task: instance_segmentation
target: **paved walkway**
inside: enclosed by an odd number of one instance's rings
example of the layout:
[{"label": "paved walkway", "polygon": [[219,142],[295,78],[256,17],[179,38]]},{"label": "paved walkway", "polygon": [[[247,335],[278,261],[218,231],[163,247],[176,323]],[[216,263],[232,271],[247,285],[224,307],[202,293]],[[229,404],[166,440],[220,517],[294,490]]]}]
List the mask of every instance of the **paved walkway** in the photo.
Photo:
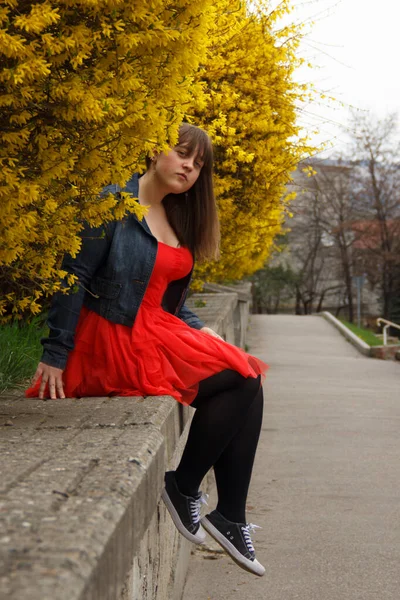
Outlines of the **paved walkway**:
[{"label": "paved walkway", "polygon": [[266,407],[264,423],[249,500],[248,520],[264,527],[254,535],[258,559],[268,568],[263,579],[248,575],[224,555],[214,552],[217,547],[211,541],[209,548],[194,551],[183,600],[224,600],[228,599],[275,600],[399,600],[400,590],[400,363],[363,357],[322,317],[269,316],[252,316],[249,338],[250,351],[271,364],[265,384]]}]

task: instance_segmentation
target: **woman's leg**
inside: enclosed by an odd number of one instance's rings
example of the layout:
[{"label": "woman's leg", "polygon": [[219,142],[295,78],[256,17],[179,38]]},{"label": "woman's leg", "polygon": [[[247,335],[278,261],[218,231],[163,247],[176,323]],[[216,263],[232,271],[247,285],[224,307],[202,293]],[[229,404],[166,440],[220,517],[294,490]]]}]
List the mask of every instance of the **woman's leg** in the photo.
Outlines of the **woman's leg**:
[{"label": "woman's leg", "polygon": [[261,385],[250,407],[242,426],[225,449],[214,466],[215,476],[218,494],[217,510],[227,519],[234,522],[246,523],[246,503],[262,422],[263,412],[263,390]]},{"label": "woman's leg", "polygon": [[198,394],[193,404],[196,410],[181,461],[175,473],[177,485],[181,493],[190,496],[195,496],[202,480],[210,468],[214,466],[219,498],[218,509],[228,520],[245,523],[245,506],[257,444],[261,427],[263,400],[260,378],[246,378],[231,370],[226,370],[200,382]]},{"label": "woman's leg", "polygon": [[[176,472],[167,472],[165,478],[165,487],[162,496],[178,530],[188,539],[195,543],[204,543],[206,535],[205,530],[220,544],[241,567],[258,576],[264,575],[265,569],[256,559],[251,537],[252,525],[246,525],[245,508],[253,464],[261,426],[263,406],[263,396],[259,378],[245,378],[233,371],[227,370],[200,382],[199,391],[194,403],[196,410],[181,461]],[[214,465],[219,499],[217,509],[200,519],[201,495],[197,490],[206,473]]]}]

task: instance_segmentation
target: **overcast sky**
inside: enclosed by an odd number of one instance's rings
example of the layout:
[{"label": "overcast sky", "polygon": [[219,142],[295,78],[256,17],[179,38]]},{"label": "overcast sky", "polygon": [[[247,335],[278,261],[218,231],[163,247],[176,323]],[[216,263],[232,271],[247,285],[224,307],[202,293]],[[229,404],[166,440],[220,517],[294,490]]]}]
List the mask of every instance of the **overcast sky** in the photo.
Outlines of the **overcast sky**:
[{"label": "overcast sky", "polygon": [[313,138],[314,142],[330,141],[334,146],[327,154],[343,149],[346,142],[346,136],[341,130],[341,126],[346,126],[351,106],[361,110],[370,110],[381,118],[393,111],[400,111],[400,0],[380,0],[376,2],[365,0],[293,0],[294,10],[289,17],[291,21],[306,22],[312,19],[315,22],[302,44],[301,53],[317,68],[298,71],[298,79],[313,81],[319,90],[325,90],[337,99],[337,104],[322,100],[322,106],[314,105],[306,108],[307,113],[303,117],[305,125],[311,130],[317,125],[320,130],[320,135]]}]

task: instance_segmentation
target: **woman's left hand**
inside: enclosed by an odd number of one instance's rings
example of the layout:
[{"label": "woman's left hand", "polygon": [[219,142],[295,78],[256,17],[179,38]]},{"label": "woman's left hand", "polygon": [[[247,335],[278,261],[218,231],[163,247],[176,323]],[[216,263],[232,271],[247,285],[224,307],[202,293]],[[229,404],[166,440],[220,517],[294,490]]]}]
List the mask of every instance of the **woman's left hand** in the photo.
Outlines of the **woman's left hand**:
[{"label": "woman's left hand", "polygon": [[204,327],[199,330],[207,334],[220,339],[224,341],[222,337],[212,329],[208,327]]}]

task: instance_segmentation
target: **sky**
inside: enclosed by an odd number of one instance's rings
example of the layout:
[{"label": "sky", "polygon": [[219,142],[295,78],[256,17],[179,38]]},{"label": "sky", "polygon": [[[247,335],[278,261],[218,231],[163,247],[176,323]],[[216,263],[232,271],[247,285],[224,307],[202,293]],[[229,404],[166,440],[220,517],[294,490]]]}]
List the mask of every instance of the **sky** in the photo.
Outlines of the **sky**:
[{"label": "sky", "polygon": [[312,138],[313,144],[328,143],[328,147],[322,156],[329,156],[346,149],[348,138],[343,128],[349,127],[350,108],[360,111],[369,111],[381,119],[391,112],[400,112],[400,2],[396,0],[332,0],[293,0],[294,11],[288,17],[291,22],[314,23],[306,28],[308,32],[298,52],[316,67],[314,69],[300,69],[295,76],[298,80],[312,81],[318,90],[332,95],[337,101],[321,100],[315,104],[306,107],[300,122],[310,131],[318,127],[320,133]]}]

